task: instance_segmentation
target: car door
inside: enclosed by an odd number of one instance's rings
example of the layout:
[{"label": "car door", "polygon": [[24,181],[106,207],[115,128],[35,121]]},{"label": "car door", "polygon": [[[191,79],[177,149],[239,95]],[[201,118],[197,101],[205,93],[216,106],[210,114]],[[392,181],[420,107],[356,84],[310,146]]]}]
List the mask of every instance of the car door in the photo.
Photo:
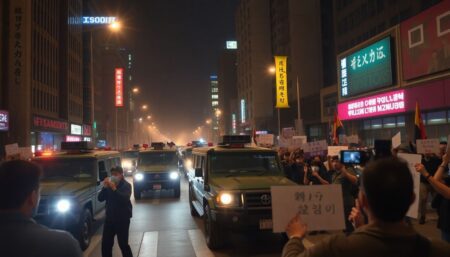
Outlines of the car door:
[{"label": "car door", "polygon": [[97,163],[97,180],[96,187],[95,202],[94,200],[95,205],[94,208],[95,208],[94,212],[96,213],[103,209],[105,206],[105,200],[104,202],[100,202],[98,199],[98,195],[102,189],[103,187],[103,181],[101,175],[104,171],[108,175],[110,174],[106,168],[106,164],[105,160],[99,160]]},{"label": "car door", "polygon": [[[195,177],[195,191],[196,197],[202,204],[202,201],[204,193],[204,178],[202,177]],[[195,168],[201,168],[202,170],[202,174],[204,174],[204,168],[203,170],[204,164],[204,160],[205,160],[204,156],[197,155],[195,158]]]}]

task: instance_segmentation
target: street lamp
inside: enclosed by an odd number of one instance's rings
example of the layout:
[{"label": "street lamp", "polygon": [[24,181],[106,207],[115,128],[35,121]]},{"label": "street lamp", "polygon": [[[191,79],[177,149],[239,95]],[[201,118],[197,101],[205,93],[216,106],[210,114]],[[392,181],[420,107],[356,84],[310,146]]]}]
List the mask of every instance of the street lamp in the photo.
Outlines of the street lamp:
[{"label": "street lamp", "polygon": [[139,92],[139,88],[138,87],[134,87],[132,90],[132,91],[134,94],[138,94]]},{"label": "street lamp", "polygon": [[116,21],[112,23],[111,22],[110,27],[109,25],[111,31],[116,32],[120,31],[122,27],[122,24],[120,22]]},{"label": "street lamp", "polygon": [[141,116],[139,119],[140,124],[141,122],[142,124],[143,119]]},{"label": "street lamp", "polygon": [[144,110],[147,110],[148,108],[148,107],[145,103],[144,106],[143,104],[141,108]]},{"label": "street lamp", "polygon": [[269,74],[275,74],[276,73],[276,69],[275,66],[272,65],[268,67],[268,70]]},{"label": "street lamp", "polygon": [[147,120],[150,120],[152,118],[151,115],[148,115],[147,118]]},{"label": "street lamp", "polygon": [[[280,108],[277,108],[278,120],[278,134],[280,137],[281,129],[281,123],[280,112]],[[276,69],[274,65],[270,65],[267,69],[267,70],[270,75],[275,76],[276,72]]]}]

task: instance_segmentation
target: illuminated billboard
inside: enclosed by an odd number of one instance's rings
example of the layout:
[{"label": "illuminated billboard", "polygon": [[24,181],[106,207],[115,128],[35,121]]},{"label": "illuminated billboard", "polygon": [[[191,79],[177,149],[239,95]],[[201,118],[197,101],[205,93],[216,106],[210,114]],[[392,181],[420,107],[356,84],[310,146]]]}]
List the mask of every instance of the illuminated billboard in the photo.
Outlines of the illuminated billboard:
[{"label": "illuminated billboard", "polygon": [[83,17],[82,18],[82,24],[111,24],[117,21],[117,18],[115,17],[92,17],[87,16]]},{"label": "illuminated billboard", "polygon": [[406,111],[406,98],[404,89],[390,92],[379,94],[350,101],[338,104],[338,108],[339,118],[342,120],[347,120],[372,117],[383,115],[392,114],[403,112]]},{"label": "illuminated billboard", "polygon": [[236,49],[238,48],[237,43],[237,41],[226,41],[226,48],[229,49]]},{"label": "illuminated billboard", "polygon": [[338,64],[339,84],[339,93],[341,98],[351,97],[354,96],[392,85],[393,83],[392,61],[390,37],[387,37],[366,47],[346,56],[341,57]]},{"label": "illuminated billboard", "polygon": [[115,106],[118,107],[123,107],[123,68],[116,68],[115,71]]},{"label": "illuminated billboard", "polygon": [[0,110],[0,131],[8,131],[9,127],[9,113],[6,111]]}]

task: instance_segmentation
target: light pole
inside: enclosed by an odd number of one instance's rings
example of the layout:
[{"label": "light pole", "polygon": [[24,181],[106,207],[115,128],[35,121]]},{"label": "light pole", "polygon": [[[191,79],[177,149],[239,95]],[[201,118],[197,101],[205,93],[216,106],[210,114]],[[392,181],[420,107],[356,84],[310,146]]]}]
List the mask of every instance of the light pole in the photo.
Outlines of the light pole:
[{"label": "light pole", "polygon": [[[278,124],[278,134],[280,137],[281,133],[281,121],[280,112],[280,108],[277,108]],[[275,75],[276,71],[276,70],[275,66],[272,65],[268,67],[268,73],[273,76]]]},{"label": "light pole", "polygon": [[297,74],[296,79],[297,97],[297,124],[298,134],[302,136],[304,135],[303,124],[302,125],[301,114],[300,100],[300,96],[299,79]]}]

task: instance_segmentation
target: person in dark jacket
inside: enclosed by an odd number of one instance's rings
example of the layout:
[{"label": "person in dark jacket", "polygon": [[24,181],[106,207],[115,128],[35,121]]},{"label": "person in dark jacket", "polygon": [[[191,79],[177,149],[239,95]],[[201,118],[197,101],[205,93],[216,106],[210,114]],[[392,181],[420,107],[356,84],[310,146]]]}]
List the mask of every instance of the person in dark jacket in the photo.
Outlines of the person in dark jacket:
[{"label": "person in dark jacket", "polygon": [[115,235],[117,235],[118,243],[124,257],[133,257],[132,252],[128,242],[129,234],[130,219],[132,216],[132,207],[130,199],[131,195],[131,184],[124,180],[123,171],[122,167],[116,167],[111,169],[111,177],[107,178],[103,181],[103,188],[98,197],[99,202],[106,201],[106,216],[103,233],[102,244],[102,257],[112,257],[112,251]]}]

